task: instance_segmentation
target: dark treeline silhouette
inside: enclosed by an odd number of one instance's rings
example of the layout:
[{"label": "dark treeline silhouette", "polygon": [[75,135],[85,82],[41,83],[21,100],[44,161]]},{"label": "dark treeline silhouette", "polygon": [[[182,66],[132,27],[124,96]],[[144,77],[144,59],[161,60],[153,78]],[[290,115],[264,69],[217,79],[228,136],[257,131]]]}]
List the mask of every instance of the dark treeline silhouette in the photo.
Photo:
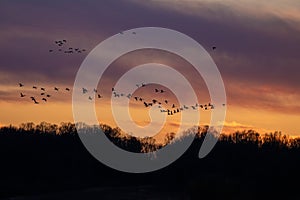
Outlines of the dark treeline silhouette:
[{"label": "dark treeline silhouette", "polygon": [[[59,125],[43,122],[36,125],[32,123],[23,123],[18,127],[10,126],[0,127],[0,154],[1,158],[0,173],[0,198],[6,198],[16,196],[26,197],[32,195],[50,194],[70,191],[77,194],[78,192],[88,188],[99,188],[108,187],[115,189],[123,186],[134,188],[142,186],[150,186],[156,188],[151,193],[157,192],[162,195],[168,193],[168,199],[200,199],[206,197],[213,199],[249,199],[274,198],[295,199],[300,195],[297,190],[300,176],[299,170],[300,164],[300,138],[291,138],[279,132],[270,133],[262,135],[252,130],[220,135],[218,142],[210,154],[202,159],[198,159],[198,153],[204,138],[208,133],[208,127],[200,127],[189,130],[185,136],[177,139],[174,133],[170,133],[165,136],[165,144],[173,145],[195,134],[195,138],[189,149],[176,161],[167,167],[154,172],[142,174],[133,174],[121,172],[111,169],[99,162],[88,153],[78,137],[74,123],[63,123]],[[107,137],[116,145],[128,151],[135,152],[150,152],[163,147],[163,145],[156,143],[153,138],[146,138],[142,139],[124,134],[119,128],[113,128],[107,125],[101,124],[102,129]],[[98,199],[105,199],[105,197],[100,195]],[[172,194],[177,194],[172,198]]]}]

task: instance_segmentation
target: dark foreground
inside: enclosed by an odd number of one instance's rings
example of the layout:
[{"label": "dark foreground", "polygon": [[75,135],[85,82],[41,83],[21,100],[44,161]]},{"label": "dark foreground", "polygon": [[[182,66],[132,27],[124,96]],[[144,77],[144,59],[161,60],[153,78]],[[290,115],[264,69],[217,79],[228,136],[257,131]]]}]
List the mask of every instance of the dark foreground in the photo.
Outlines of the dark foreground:
[{"label": "dark foreground", "polygon": [[[231,136],[221,137],[219,141],[211,153],[203,159],[199,159],[197,155],[205,133],[199,133],[191,146],[183,156],[171,165],[155,172],[143,174],[132,174],[120,172],[109,168],[98,162],[88,153],[75,133],[69,130],[59,135],[36,131],[32,132],[12,128],[0,129],[0,154],[1,158],[0,173],[0,199],[123,199],[141,199],[145,200],[168,199],[202,199],[206,198],[213,199],[268,199],[273,198],[298,199],[300,195],[298,183],[300,179],[300,142],[296,140],[291,140],[277,133],[262,137],[252,131],[237,133]],[[141,144],[134,139],[131,143],[127,140],[125,148],[136,152]],[[117,145],[122,146],[122,141],[118,140]]]}]

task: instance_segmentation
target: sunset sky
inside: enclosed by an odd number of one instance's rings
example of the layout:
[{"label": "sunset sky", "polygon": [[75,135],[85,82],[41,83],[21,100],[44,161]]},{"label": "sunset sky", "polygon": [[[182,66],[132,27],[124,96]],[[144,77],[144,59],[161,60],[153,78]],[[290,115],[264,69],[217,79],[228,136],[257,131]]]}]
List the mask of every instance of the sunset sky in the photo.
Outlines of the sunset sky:
[{"label": "sunset sky", "polygon": [[[300,2],[293,0],[275,0],[271,1],[261,0],[171,0],[77,0],[44,1],[30,0],[26,1],[2,0],[0,6],[0,126],[11,124],[18,125],[23,122],[39,122],[44,121],[55,123],[66,121],[73,121],[72,110],[72,92],[64,91],[66,87],[72,88],[79,67],[90,51],[103,40],[124,30],[142,27],[164,27],[184,33],[197,41],[206,49],[217,65],[224,82],[227,98],[227,113],[224,131],[247,129],[256,129],[263,133],[276,130],[292,136],[300,136],[300,58]],[[190,65],[174,55],[158,51],[144,50],[130,53],[121,57],[110,66],[105,79],[100,82],[98,89],[104,98],[100,100],[97,113],[104,122],[114,124],[111,119],[110,110],[108,106],[113,85],[124,72],[132,67],[149,62],[155,62],[168,65],[180,71],[191,79],[199,97],[203,103],[210,101],[205,85],[200,77],[194,77]],[[147,124],[148,115],[143,106],[131,100],[131,110],[134,120],[141,125]],[[77,47],[87,51],[70,55],[58,52],[55,40],[67,39],[67,47]],[[41,91],[32,89],[33,85],[46,88],[47,93],[52,95],[47,103],[33,104],[29,97],[38,96]],[[157,86],[153,85],[149,90],[138,89],[135,94],[151,97],[151,92]],[[209,111],[204,113],[202,123],[207,123],[209,119]],[[166,119],[171,123],[176,124],[178,117]],[[170,90],[168,98],[176,101]],[[60,87],[60,92],[54,91],[52,87]],[[20,98],[20,92],[26,94],[26,98]],[[21,89],[18,85],[19,81],[25,85]],[[217,46],[216,50],[212,51],[212,46]],[[50,53],[50,48],[56,51]]]}]

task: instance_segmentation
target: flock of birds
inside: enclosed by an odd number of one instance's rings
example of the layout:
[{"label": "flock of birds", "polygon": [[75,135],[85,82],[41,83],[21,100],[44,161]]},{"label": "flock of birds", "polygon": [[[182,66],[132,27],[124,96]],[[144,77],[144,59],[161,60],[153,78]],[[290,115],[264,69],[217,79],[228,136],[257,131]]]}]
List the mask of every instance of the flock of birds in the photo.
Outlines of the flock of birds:
[{"label": "flock of birds", "polygon": [[[188,106],[186,105],[179,106],[167,99],[158,98],[154,98],[150,100],[146,100],[144,97],[138,96],[134,96],[131,94],[126,94],[117,92],[115,88],[111,88],[113,98],[125,97],[126,98],[131,99],[136,102],[140,102],[146,108],[153,107],[151,106],[158,105],[158,108],[160,108],[160,112],[168,114],[166,115],[174,115],[188,109],[195,110],[200,110],[198,109],[207,110],[211,110],[215,108],[215,105],[209,102],[210,103],[201,104],[197,102],[193,105]],[[39,104],[41,100],[46,103],[51,96],[50,91],[54,91],[57,92],[61,90],[65,90],[65,91],[70,93],[71,89],[67,87],[63,89],[57,87],[53,87],[53,89],[47,89],[43,87],[32,86],[32,90],[36,90],[41,92],[38,96],[30,96],[30,98],[34,104]],[[82,94],[87,96],[87,100],[92,101],[94,97],[99,99],[103,97],[95,88],[91,90],[94,95],[89,95],[91,94],[89,89],[82,87]],[[161,88],[154,88],[153,91],[156,94],[163,94],[168,92]],[[135,84],[137,88],[142,88],[148,85],[144,83],[139,84]],[[23,98],[27,97],[27,95],[20,91],[20,97]],[[19,83],[19,87],[24,87],[25,84]],[[226,104],[221,104],[224,106]]]},{"label": "flock of birds", "polygon": [[[65,54],[82,53],[86,51],[86,49],[77,48],[71,47],[65,47],[65,45],[67,42],[66,38],[61,40],[55,40],[54,43],[55,43],[57,47],[56,51],[65,53]],[[49,49],[49,52],[52,53],[55,51],[54,49]],[[216,46],[212,46],[212,50],[216,50]],[[122,35],[124,34],[124,31],[122,31],[120,32],[118,33]],[[138,33],[134,32],[131,32],[131,34],[135,35]]]},{"label": "flock of birds", "polygon": [[[61,40],[57,40],[53,42],[57,45],[58,50],[57,48],[56,51],[65,53],[66,54],[81,53],[86,51],[86,49],[77,48],[71,47],[65,47],[65,45],[67,42],[67,40],[65,39]],[[49,49],[50,54],[51,53],[54,52],[54,49]]]},{"label": "flock of birds", "polygon": [[[32,89],[38,91],[40,91],[40,93],[38,97],[34,96],[30,96],[30,98],[33,102],[35,104],[39,104],[41,100],[42,101],[47,102],[48,100],[52,95],[47,91],[51,91],[43,87],[33,86],[32,85]],[[27,97],[27,94],[26,94],[22,92],[20,92],[20,97],[23,98]],[[55,87],[54,86],[53,91],[57,92],[61,89],[57,87]],[[24,84],[22,83],[18,83],[19,87],[24,87]],[[63,89],[68,92],[70,92],[70,90],[72,89],[68,88]]]},{"label": "flock of birds", "polygon": [[[179,106],[167,99],[160,100],[157,98],[150,100],[146,100],[145,98],[138,96],[132,96],[132,94],[129,94],[119,93],[114,89],[116,88],[112,88],[112,93],[114,98],[125,97],[132,99],[132,97],[134,101],[142,103],[146,108],[156,105],[158,105],[158,108],[160,108],[160,112],[165,113],[167,113],[167,115],[173,115],[181,112],[182,111],[190,109],[195,110],[201,109],[204,110],[211,110],[215,108],[215,104],[214,106],[211,102],[203,104],[195,103],[194,105],[186,106],[188,105]],[[160,88],[156,88],[152,91],[157,94],[162,94],[168,92],[165,90]],[[139,84],[136,84],[137,88],[144,87],[148,86],[146,85],[148,84],[143,83]],[[225,103],[221,105],[225,106]],[[85,90],[85,88],[82,89]],[[167,107],[166,108],[166,109],[163,108]]]},{"label": "flock of birds", "polygon": [[[182,105],[184,106],[177,106],[173,103],[168,100],[159,101],[158,99],[153,99],[150,101],[146,101],[144,98],[136,96],[133,97],[132,94],[127,94],[119,93],[112,87],[112,93],[114,98],[122,97],[126,97],[130,99],[133,98],[137,102],[142,102],[145,108],[153,106],[157,104],[160,109],[161,113],[166,113],[169,115],[173,115],[189,108],[195,110],[199,109],[208,110],[214,109],[216,107],[210,103],[202,104],[196,103],[190,106]],[[61,52],[66,54],[81,53],[86,51],[86,49],[77,48],[71,47],[66,47],[67,42],[66,38],[61,40],[55,40],[54,42],[57,48],[56,50],[53,49],[49,49],[50,54],[55,51]],[[40,93],[39,97],[30,96],[30,98],[35,104],[39,104],[40,100],[41,101],[47,102],[51,95],[52,94],[47,93],[49,90],[46,92],[46,88],[34,86],[31,88],[35,90],[40,90]],[[161,94],[166,92],[164,89],[155,88],[153,92]],[[94,94],[98,99],[103,98],[103,96],[98,93],[97,89],[93,89]],[[82,93],[86,94],[90,91],[86,88],[82,88]],[[136,84],[137,87],[144,87],[148,84],[143,83],[141,84]],[[21,92],[19,97],[23,98],[27,97],[27,95]],[[59,89],[57,86],[52,89],[58,93]],[[87,100],[93,100],[93,96],[89,95]],[[19,87],[23,87],[25,85],[19,82]],[[64,88],[65,91],[70,92],[70,88]],[[216,46],[212,46],[212,50],[216,50]],[[163,109],[163,105],[165,107],[169,107],[169,109]],[[122,30],[119,34],[125,34]],[[137,32],[131,32],[134,36]],[[225,104],[222,105],[225,106]]]}]

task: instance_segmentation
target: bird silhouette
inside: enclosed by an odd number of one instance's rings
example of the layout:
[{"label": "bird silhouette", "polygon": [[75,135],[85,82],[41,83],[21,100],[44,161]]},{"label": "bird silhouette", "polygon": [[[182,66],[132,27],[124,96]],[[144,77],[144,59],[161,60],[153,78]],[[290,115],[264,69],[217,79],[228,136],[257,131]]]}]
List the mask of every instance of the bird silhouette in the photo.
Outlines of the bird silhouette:
[{"label": "bird silhouette", "polygon": [[88,92],[89,91],[85,88],[82,88],[83,95],[84,94]]},{"label": "bird silhouette", "polygon": [[167,104],[168,104],[168,100],[163,101]]},{"label": "bird silhouette", "polygon": [[172,108],[175,108],[175,104],[174,105],[173,103]]},{"label": "bird silhouette", "polygon": [[41,88],[42,91],[45,91],[45,88]]},{"label": "bird silhouette", "polygon": [[23,87],[24,85],[21,83],[19,83],[19,87]]},{"label": "bird silhouette", "polygon": [[46,98],[42,98],[43,101],[47,102],[47,99]]},{"label": "bird silhouette", "polygon": [[39,102],[37,102],[35,98],[31,99],[33,100],[35,104],[39,104]]},{"label": "bird silhouette", "polygon": [[160,91],[157,89],[155,89],[156,94],[158,92]]},{"label": "bird silhouette", "polygon": [[22,97],[24,97],[27,96],[22,93],[20,93],[21,98]]},{"label": "bird silhouette", "polygon": [[70,88],[65,88],[66,91],[70,91]]},{"label": "bird silhouette", "polygon": [[49,49],[49,52],[53,52],[52,48],[50,51]]},{"label": "bird silhouette", "polygon": [[41,95],[45,95],[45,93],[41,93]]},{"label": "bird silhouette", "polygon": [[51,95],[49,94],[47,94],[46,97],[51,97]]},{"label": "bird silhouette", "polygon": [[92,97],[90,95],[88,99],[91,100],[92,100]]},{"label": "bird silhouette", "polygon": [[54,90],[58,91],[59,89],[60,88],[54,87]]},{"label": "bird silhouette", "polygon": [[99,93],[98,96],[97,94],[98,98],[102,98],[102,97]]},{"label": "bird silhouette", "polygon": [[215,50],[216,48],[216,46],[213,46],[212,49]]},{"label": "bird silhouette", "polygon": [[34,89],[37,89],[37,87],[35,86],[31,87]]}]

